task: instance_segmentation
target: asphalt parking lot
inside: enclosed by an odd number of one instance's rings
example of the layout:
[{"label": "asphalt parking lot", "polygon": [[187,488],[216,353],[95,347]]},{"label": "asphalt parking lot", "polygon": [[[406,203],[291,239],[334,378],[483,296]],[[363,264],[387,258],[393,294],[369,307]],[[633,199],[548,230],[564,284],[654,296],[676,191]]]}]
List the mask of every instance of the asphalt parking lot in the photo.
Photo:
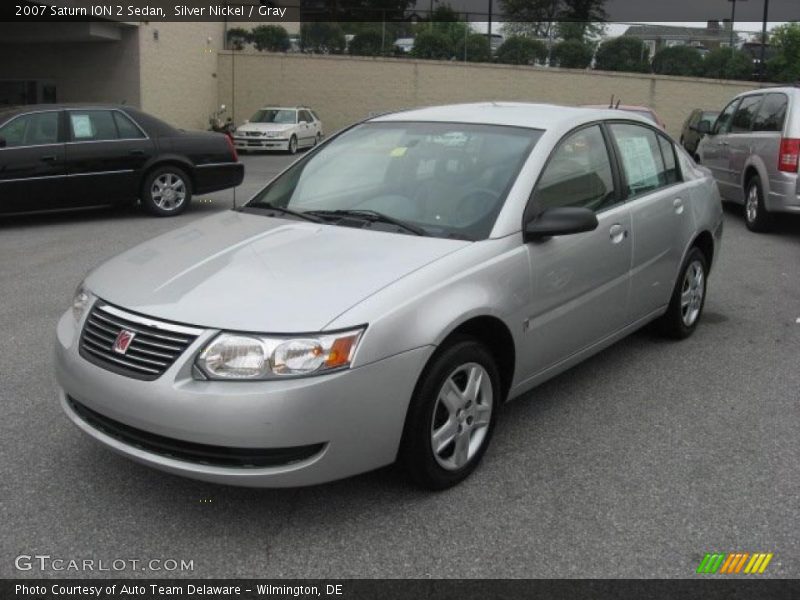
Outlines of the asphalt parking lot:
[{"label": "asphalt parking lot", "polygon": [[[492,445],[478,471],[462,485],[437,495],[412,488],[391,468],[320,487],[289,490],[238,489],[191,481],[145,468],[106,451],[79,432],[62,414],[55,397],[51,353],[56,321],[68,306],[77,283],[94,265],[139,242],[231,206],[232,192],[201,198],[187,214],[171,219],[154,219],[133,208],[0,220],[0,404],[4,412],[0,424],[0,524],[0,577],[52,576],[333,577],[691,577],[705,552],[774,552],[766,577],[800,577],[800,368],[800,220],[786,218],[776,233],[760,236],[747,232],[738,209],[727,210],[722,255],[712,271],[705,317],[693,338],[679,343],[660,340],[644,330],[503,408]],[[194,571],[48,572],[15,570],[14,558],[20,555],[44,554],[66,559],[169,559],[193,561]],[[284,156],[244,156],[248,179],[235,195],[239,204],[291,159]]]}]

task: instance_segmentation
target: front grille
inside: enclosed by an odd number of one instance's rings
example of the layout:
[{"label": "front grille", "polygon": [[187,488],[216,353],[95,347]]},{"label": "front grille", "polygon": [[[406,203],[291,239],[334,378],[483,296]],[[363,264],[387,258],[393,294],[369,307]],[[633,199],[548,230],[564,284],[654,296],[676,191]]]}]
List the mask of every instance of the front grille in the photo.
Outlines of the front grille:
[{"label": "front grille", "polygon": [[68,397],[69,404],[78,416],[95,429],[128,445],[156,454],[179,460],[215,466],[250,468],[281,466],[308,459],[322,451],[325,445],[324,443],[293,447],[275,448],[241,448],[217,446],[184,441],[143,431],[111,419],[83,405],[72,398]]},{"label": "front grille", "polygon": [[264,137],[262,136],[266,135],[261,132],[245,132],[245,135],[249,137]]},{"label": "front grille", "polygon": [[[96,365],[125,376],[145,380],[155,380],[165,372],[198,336],[203,330],[160,321],[129,313],[98,300],[93,307],[85,322],[80,341],[80,353],[82,357]],[[124,353],[115,351],[114,347],[119,335],[124,330],[132,332],[134,337]]]}]

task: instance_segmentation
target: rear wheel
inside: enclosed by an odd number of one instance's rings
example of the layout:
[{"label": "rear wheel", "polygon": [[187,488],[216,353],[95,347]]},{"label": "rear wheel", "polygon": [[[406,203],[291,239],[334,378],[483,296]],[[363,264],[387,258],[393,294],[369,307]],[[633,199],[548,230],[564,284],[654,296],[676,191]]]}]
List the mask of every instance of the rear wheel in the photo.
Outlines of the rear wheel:
[{"label": "rear wheel", "polygon": [[662,335],[676,339],[683,339],[689,337],[697,327],[704,307],[707,289],[708,262],[702,251],[697,247],[693,247],[686,258],[675,286],[667,312],[655,322]]},{"label": "rear wheel", "polygon": [[142,194],[142,204],[147,211],[156,216],[172,216],[177,215],[185,211],[189,204],[192,196],[191,181],[187,174],[181,169],[170,164],[153,170],[145,177]]},{"label": "rear wheel", "polygon": [[487,448],[492,434],[497,411],[501,398],[499,373],[494,360],[488,350],[479,342],[471,338],[460,338],[437,352],[421,376],[410,405],[405,425],[399,459],[414,481],[424,487],[436,490],[446,489],[462,481],[476,468]]},{"label": "rear wheel", "polygon": [[746,187],[745,204],[745,223],[749,230],[761,233],[769,231],[771,227],[771,216],[765,208],[764,203],[762,184],[758,175],[754,175],[749,179]]}]

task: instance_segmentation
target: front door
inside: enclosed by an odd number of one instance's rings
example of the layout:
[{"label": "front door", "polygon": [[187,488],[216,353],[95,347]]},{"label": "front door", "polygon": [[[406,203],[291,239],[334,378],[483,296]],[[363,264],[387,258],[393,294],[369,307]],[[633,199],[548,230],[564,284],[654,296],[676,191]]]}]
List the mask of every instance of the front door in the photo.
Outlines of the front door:
[{"label": "front door", "polygon": [[702,142],[701,164],[709,168],[718,184],[720,193],[723,198],[732,199],[731,194],[735,191],[730,188],[730,170],[729,133],[734,114],[739,104],[738,98],[728,104],[718,117],[708,137]]},{"label": "front door", "polygon": [[64,207],[65,200],[64,187],[65,163],[65,152],[61,130],[61,110],[31,112],[16,116],[0,127],[0,213],[11,213],[59,209]]},{"label": "front door", "polygon": [[599,225],[594,231],[551,238],[527,244],[532,280],[532,299],[528,309],[522,350],[526,358],[524,378],[530,377],[567,359],[572,355],[608,337],[625,326],[628,312],[629,276],[632,249],[631,216],[628,207],[622,203],[618,180],[611,165],[607,137],[600,125],[592,125],[572,132],[563,139],[551,157],[536,186],[526,213],[526,219],[552,207],[567,206],[586,207],[595,211]]}]

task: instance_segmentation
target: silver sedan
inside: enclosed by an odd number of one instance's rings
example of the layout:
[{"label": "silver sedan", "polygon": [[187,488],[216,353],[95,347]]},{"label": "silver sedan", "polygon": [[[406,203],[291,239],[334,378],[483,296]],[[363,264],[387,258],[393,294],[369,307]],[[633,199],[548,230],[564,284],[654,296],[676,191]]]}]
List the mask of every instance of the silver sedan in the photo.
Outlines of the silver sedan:
[{"label": "silver sedan", "polygon": [[690,336],[699,323],[722,232],[722,210],[716,183],[669,136],[644,118],[615,111],[513,103],[486,103],[421,109],[381,116],[341,132],[292,164],[242,208],[213,216],[155,238],[118,256],[88,274],[57,328],[56,364],[60,401],[68,417],[85,433],[116,452],[163,471],[209,481],[249,486],[302,486],[346,477],[399,461],[415,482],[434,490],[452,486],[471,474],[488,448],[498,413],[507,402],[650,322],[673,339]]}]

